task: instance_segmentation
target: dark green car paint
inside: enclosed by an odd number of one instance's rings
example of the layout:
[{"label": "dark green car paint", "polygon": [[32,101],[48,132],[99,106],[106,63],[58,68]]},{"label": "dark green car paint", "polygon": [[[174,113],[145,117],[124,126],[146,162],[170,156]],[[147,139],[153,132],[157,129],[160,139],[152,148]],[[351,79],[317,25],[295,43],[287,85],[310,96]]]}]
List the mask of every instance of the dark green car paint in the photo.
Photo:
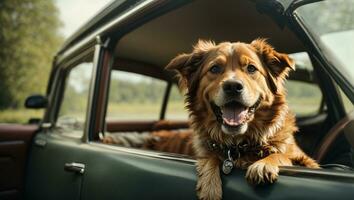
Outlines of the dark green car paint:
[{"label": "dark green car paint", "polygon": [[[120,147],[112,147],[96,143],[82,143],[80,139],[71,138],[58,133],[46,134],[41,133],[36,136],[35,141],[42,140],[47,142],[44,146],[33,145],[29,165],[26,192],[26,199],[138,199],[195,199],[195,189],[196,179],[194,161],[183,160],[179,161],[172,159],[161,158],[154,151],[149,155],[140,155],[132,150],[119,151]],[[299,168],[294,171],[284,169],[277,183],[270,185],[254,187],[248,184],[244,178],[245,170],[234,170],[230,176],[222,175],[224,195],[224,199],[352,199],[354,194],[354,177],[347,177],[354,174],[342,172],[320,175],[311,172],[303,173],[306,169]],[[71,172],[64,171],[64,164],[70,162],[84,163],[86,167],[83,175]]]},{"label": "dark green car paint", "polygon": [[[68,137],[69,133],[61,134],[53,128],[44,129],[35,136],[29,155],[26,174],[25,199],[83,199],[87,200],[96,199],[196,199],[195,187],[196,183],[195,161],[177,157],[171,154],[164,154],[120,147],[115,147],[87,141],[88,135],[83,138]],[[300,168],[295,170],[284,168],[276,184],[255,187],[248,184],[244,179],[245,171],[236,169],[228,176],[222,175],[224,199],[354,199],[354,179],[351,172],[334,172],[328,173],[324,171],[318,172]],[[64,164],[74,162],[85,164],[85,172],[81,174],[64,170]],[[87,33],[77,36],[68,43],[65,50],[81,40]],[[53,119],[47,119],[49,123]]]}]

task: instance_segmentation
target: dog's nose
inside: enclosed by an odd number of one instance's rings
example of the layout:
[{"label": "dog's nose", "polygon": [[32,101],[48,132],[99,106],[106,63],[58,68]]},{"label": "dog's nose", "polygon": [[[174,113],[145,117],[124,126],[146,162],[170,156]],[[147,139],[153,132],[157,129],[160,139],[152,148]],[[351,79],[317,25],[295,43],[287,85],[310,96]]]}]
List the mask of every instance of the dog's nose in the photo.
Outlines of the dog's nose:
[{"label": "dog's nose", "polygon": [[224,92],[230,95],[234,95],[239,94],[242,92],[244,87],[242,82],[239,80],[228,80],[224,82],[223,87]]}]

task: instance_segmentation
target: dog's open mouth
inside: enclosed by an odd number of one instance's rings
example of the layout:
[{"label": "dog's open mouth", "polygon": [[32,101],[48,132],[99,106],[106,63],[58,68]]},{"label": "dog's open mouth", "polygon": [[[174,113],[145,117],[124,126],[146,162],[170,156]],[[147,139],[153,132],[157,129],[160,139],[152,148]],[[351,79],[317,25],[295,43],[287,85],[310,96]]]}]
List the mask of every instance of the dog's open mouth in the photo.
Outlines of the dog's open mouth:
[{"label": "dog's open mouth", "polygon": [[229,128],[237,128],[241,125],[247,122],[255,111],[255,109],[259,106],[260,100],[259,98],[256,103],[252,106],[248,107],[236,101],[231,101],[221,106],[217,106],[215,103],[211,103],[211,106],[213,110],[218,122],[223,125]]},{"label": "dog's open mouth", "polygon": [[223,124],[225,124],[232,127],[235,127],[239,125],[244,123],[247,119],[248,114],[248,110],[249,108],[244,106],[241,104],[237,102],[230,102],[220,107],[221,111],[221,117],[223,121]]}]

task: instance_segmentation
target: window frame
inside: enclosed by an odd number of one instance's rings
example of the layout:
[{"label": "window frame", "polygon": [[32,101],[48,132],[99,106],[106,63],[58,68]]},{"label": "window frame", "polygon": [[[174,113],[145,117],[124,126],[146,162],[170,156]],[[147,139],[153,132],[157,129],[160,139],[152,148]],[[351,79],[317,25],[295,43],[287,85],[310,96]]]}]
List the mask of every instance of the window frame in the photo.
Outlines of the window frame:
[{"label": "window frame", "polygon": [[[61,107],[62,107],[65,92],[67,88],[67,86],[71,72],[81,64],[82,59],[84,59],[88,58],[92,56],[92,64],[93,62],[93,55],[89,55],[91,54],[91,52],[84,55],[80,55],[77,59],[76,61],[62,69],[62,73],[61,86],[59,97],[60,99],[58,102],[58,108],[56,114],[55,122],[57,123]],[[92,73],[90,79],[92,79],[92,75],[93,75]],[[91,80],[90,81],[91,83]]]},{"label": "window frame", "polygon": [[53,106],[53,110],[52,112],[54,116],[53,117],[54,127],[57,120],[58,116],[65,90],[66,83],[69,76],[71,70],[76,66],[81,63],[80,61],[94,52],[90,49],[88,50],[83,52],[79,54],[75,57],[67,62],[58,65],[57,78],[57,86],[55,89],[55,101]]},{"label": "window frame", "polygon": [[[61,107],[63,102],[66,86],[71,70],[75,68],[78,64],[82,63],[82,60],[92,56],[92,62],[93,64],[92,69],[96,68],[95,67],[94,56],[94,48],[90,47],[92,48],[85,49],[84,51],[80,52],[75,55],[69,60],[58,65],[57,77],[57,86],[54,96],[53,94],[55,101],[52,110],[52,127],[55,128],[57,127],[57,123]],[[83,138],[85,134],[85,129],[84,127],[83,133],[81,136],[66,134],[65,135],[69,137],[76,138]],[[87,126],[87,110],[84,116],[85,117],[84,126],[85,127]],[[90,85],[89,93],[87,99],[90,95],[91,91],[91,87]],[[93,73],[92,72],[91,77],[90,84],[91,85]],[[86,106],[87,106],[87,109],[89,105],[89,101]]]},{"label": "window frame", "polygon": [[[81,49],[81,50],[71,55],[70,58],[62,62],[55,66],[55,73],[53,83],[54,88],[52,88],[49,100],[49,102],[53,102],[48,108],[47,113],[49,113],[48,118],[50,122],[47,126],[55,129],[57,124],[58,117],[62,103],[66,87],[66,84],[71,70],[75,68],[79,64],[83,62],[81,61],[90,57],[92,58],[93,67],[92,68],[93,71],[91,75],[90,82],[88,99],[85,116],[84,128],[83,133],[79,138],[80,138],[83,139],[87,136],[87,130],[88,120],[87,115],[90,109],[90,104],[89,100],[92,95],[93,76],[98,65],[96,57],[96,50],[94,46],[90,46],[87,48]],[[64,135],[73,138],[78,138],[78,137],[74,135],[70,136],[68,133]]]}]

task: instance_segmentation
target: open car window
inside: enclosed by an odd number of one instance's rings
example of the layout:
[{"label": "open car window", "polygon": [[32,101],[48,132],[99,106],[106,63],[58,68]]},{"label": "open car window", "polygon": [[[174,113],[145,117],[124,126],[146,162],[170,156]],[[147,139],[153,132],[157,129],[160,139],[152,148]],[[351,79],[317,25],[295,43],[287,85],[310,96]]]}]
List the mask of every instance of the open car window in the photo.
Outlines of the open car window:
[{"label": "open car window", "polygon": [[166,82],[155,78],[139,74],[117,70],[113,70],[111,74],[107,114],[107,120],[116,121],[140,121],[159,120],[162,102],[167,84]]},{"label": "open car window", "polygon": [[169,96],[165,117],[166,120],[181,120],[188,121],[188,112],[185,107],[184,98],[183,94],[180,90],[177,85],[174,84],[171,89]]},{"label": "open car window", "polygon": [[[296,71],[291,73],[289,79],[285,82],[287,91],[287,99],[290,109],[296,115],[298,131],[295,135],[298,143],[307,154],[312,156],[325,133],[327,133],[335,123],[328,112],[326,95],[321,82],[316,78],[318,65],[313,66],[308,54],[311,53],[299,39],[286,29],[281,29],[273,23],[268,23],[270,19],[262,15],[249,19],[248,24],[257,24],[256,28],[251,26],[244,30],[247,34],[239,31],[235,31],[234,27],[246,27],[243,20],[228,20],[234,17],[246,17],[239,13],[232,12],[235,2],[229,1],[222,5],[214,1],[202,2],[204,1],[195,1],[147,22],[121,37],[114,48],[115,62],[111,77],[106,118],[106,135],[113,133],[122,133],[126,134],[125,138],[135,135],[144,136],[158,134],[158,139],[164,134],[175,133],[182,137],[186,130],[191,130],[189,126],[167,122],[166,121],[181,120],[188,121],[188,114],[184,107],[183,96],[174,84],[171,88],[167,103],[163,101],[167,86],[173,80],[171,73],[162,70],[174,57],[182,53],[188,53],[196,42],[200,39],[211,39],[218,43],[222,41],[243,42],[249,42],[258,37],[269,38],[268,42],[280,52],[288,53],[296,62]],[[121,85],[121,91],[115,85],[115,73],[119,77],[118,66],[123,61],[130,65],[128,70],[128,65],[124,71],[134,71],[139,76],[153,73],[157,70],[155,75],[163,77],[167,74],[171,76],[163,81],[163,86],[158,86],[150,92],[144,94],[154,97],[157,92],[160,96],[158,101],[150,101],[148,96],[140,102],[136,99],[128,100],[131,106],[117,99],[118,95],[125,96],[120,92],[129,88]],[[214,7],[217,18],[211,17],[206,8]],[[142,95],[132,88],[129,95]],[[135,146],[128,142],[129,147],[133,146],[138,148],[149,149],[140,145]],[[125,82],[134,82],[134,78],[125,78]],[[204,19],[213,23],[200,23],[200,19]],[[131,115],[129,113],[133,108],[139,110]],[[150,91],[153,87],[153,85],[142,92]],[[180,27],[184,27],[185,32],[180,32]],[[142,62],[146,67],[139,67]],[[122,74],[120,78],[129,77]],[[248,1],[244,6],[250,6]],[[192,11],[198,9],[198,14]],[[150,110],[150,115],[144,112]],[[226,8],[231,12],[224,12]],[[227,21],[227,23],[220,23],[220,21]],[[124,142],[118,145],[125,146]],[[129,114],[132,118],[126,118]]]}]

